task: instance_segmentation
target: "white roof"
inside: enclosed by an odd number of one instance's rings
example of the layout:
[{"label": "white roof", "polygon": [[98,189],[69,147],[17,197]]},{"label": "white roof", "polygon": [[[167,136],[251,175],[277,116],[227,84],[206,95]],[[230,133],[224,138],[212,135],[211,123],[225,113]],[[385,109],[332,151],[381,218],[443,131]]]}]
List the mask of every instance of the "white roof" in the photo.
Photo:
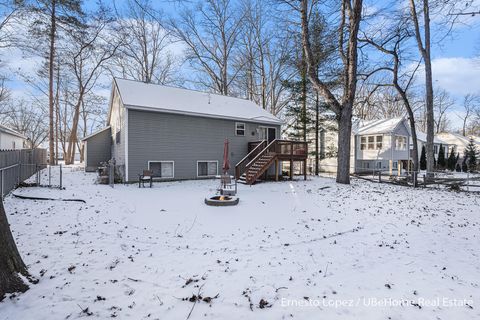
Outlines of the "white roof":
[{"label": "white roof", "polygon": [[392,133],[405,119],[400,117],[399,118],[383,119],[363,122],[361,121],[358,126],[357,134],[364,135],[369,134]]},{"label": "white roof", "polygon": [[248,100],[192,90],[160,85],[152,84],[129,80],[114,78],[123,103],[126,108],[182,114],[215,118],[224,118],[262,123],[277,124],[282,124],[281,120],[254,103]]},{"label": "white roof", "polygon": [[[440,138],[436,135],[434,135],[434,144],[439,144],[448,145],[453,144],[455,143],[450,143]],[[416,132],[417,136],[417,140],[422,141],[420,142],[425,142],[427,141],[427,137],[426,133],[419,131]]]},{"label": "white roof", "polygon": [[470,136],[466,137],[460,134],[454,133],[449,133],[445,132],[443,133],[439,133],[438,135],[442,141],[444,141],[448,143],[449,144],[454,144],[460,147],[466,147],[469,143],[470,138],[473,138],[475,144],[480,145],[480,138],[475,136]]},{"label": "white roof", "polygon": [[16,131],[5,126],[0,124],[0,131],[5,133],[19,137],[23,139],[27,140],[28,138],[22,134]]}]

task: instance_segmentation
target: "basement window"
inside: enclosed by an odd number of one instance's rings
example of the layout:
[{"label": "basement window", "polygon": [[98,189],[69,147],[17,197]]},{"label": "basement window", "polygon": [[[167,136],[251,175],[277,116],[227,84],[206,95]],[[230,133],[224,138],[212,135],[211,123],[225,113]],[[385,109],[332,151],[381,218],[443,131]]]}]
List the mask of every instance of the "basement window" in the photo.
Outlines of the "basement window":
[{"label": "basement window", "polygon": [[162,178],[174,178],[174,161],[148,161],[148,169],[153,172],[153,177]]},{"label": "basement window", "polygon": [[197,177],[207,177],[216,176],[218,173],[218,161],[214,160],[216,161],[197,161]]}]

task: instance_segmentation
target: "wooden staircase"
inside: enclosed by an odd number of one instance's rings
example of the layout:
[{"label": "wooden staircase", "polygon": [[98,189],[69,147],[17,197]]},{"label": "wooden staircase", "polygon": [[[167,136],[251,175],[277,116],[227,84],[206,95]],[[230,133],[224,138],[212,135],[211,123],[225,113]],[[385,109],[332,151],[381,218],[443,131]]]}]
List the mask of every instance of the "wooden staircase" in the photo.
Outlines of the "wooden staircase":
[{"label": "wooden staircase", "polygon": [[270,167],[275,161],[299,161],[297,160],[305,161],[307,157],[307,144],[303,142],[276,139],[267,144],[267,141],[260,141],[252,143],[250,152],[235,166],[235,176],[238,182],[250,185],[254,184]]}]

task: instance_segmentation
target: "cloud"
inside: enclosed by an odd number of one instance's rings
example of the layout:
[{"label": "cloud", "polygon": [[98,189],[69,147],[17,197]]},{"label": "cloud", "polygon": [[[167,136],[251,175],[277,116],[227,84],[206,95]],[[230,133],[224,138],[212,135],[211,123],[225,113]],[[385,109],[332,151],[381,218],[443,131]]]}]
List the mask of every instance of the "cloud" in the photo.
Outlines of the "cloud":
[{"label": "cloud", "polygon": [[474,58],[453,57],[455,58],[439,58],[432,60],[432,65],[434,86],[444,89],[455,97],[463,96],[470,93],[475,94],[480,94],[480,61]]}]

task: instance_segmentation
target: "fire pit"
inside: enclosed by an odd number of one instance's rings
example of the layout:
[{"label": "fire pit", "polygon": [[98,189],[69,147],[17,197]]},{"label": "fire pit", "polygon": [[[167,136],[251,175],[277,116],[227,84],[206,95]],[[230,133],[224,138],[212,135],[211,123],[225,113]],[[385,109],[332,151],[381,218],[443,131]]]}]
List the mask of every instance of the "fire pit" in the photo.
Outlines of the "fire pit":
[{"label": "fire pit", "polygon": [[239,198],[234,196],[222,195],[217,195],[219,196],[214,196],[209,198],[205,198],[205,204],[212,206],[230,206],[237,205],[239,201]]}]

